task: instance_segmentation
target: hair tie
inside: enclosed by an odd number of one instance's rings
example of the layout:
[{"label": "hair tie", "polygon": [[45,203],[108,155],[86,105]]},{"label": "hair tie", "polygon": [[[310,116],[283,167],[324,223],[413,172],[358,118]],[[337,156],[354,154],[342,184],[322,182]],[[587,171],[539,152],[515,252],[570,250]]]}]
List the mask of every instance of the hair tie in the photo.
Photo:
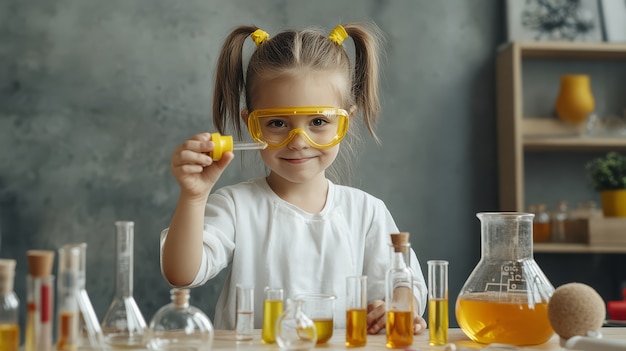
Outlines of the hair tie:
[{"label": "hair tie", "polygon": [[341,45],[344,40],[349,36],[345,29],[342,25],[338,25],[331,31],[329,35],[329,39],[335,43],[337,45]]},{"label": "hair tie", "polygon": [[250,36],[255,43],[257,47],[261,45],[264,42],[270,37],[268,33],[260,29],[256,29]]}]

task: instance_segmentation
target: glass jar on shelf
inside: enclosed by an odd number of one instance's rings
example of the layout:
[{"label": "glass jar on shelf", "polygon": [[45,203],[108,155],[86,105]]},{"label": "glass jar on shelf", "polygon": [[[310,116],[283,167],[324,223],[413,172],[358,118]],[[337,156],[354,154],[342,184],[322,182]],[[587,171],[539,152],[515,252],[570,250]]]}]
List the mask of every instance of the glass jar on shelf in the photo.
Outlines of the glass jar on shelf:
[{"label": "glass jar on shelf", "polygon": [[531,205],[529,207],[529,212],[535,214],[535,217],[533,223],[533,242],[538,243],[549,242],[551,237],[551,218],[550,214],[547,209],[547,205],[542,203]]},{"label": "glass jar on shelf", "polygon": [[562,243],[567,241],[566,228],[566,223],[569,218],[569,214],[568,201],[562,200],[557,203],[556,209],[553,212],[551,222],[551,238],[553,242]]}]

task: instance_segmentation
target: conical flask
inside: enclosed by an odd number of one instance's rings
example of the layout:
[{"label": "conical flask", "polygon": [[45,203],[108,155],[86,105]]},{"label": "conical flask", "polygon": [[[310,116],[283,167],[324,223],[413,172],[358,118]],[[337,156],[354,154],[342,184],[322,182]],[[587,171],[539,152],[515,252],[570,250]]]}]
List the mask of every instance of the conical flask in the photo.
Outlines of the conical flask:
[{"label": "conical flask", "polygon": [[477,213],[481,226],[481,258],[462,288],[457,299],[455,308],[457,323],[469,338],[477,342],[486,344],[495,343],[518,345],[536,345],[546,342],[554,333],[548,318],[548,301],[555,290],[533,258],[532,235],[533,214],[516,212],[502,212],[488,213]]},{"label": "conical flask", "polygon": [[134,348],[141,349],[145,348],[146,343],[144,339],[144,335],[146,330],[146,322],[133,297],[133,262],[134,222],[130,221],[115,221],[116,231],[116,285],[114,298],[102,322],[102,329],[105,343],[114,348],[121,348],[130,349]]},{"label": "conical flask", "polygon": [[56,346],[58,351],[69,350],[101,350],[103,346],[103,337],[101,327],[85,288],[86,280],[86,243],[64,245],[58,250],[59,254],[57,288],[57,313],[58,333]]},{"label": "conical flask", "polygon": [[160,308],[152,318],[148,332],[148,350],[174,350],[197,351],[207,351],[211,350],[214,334],[213,326],[206,314],[199,309],[189,304],[189,300],[190,294],[189,289],[172,289],[170,293],[172,302]]}]

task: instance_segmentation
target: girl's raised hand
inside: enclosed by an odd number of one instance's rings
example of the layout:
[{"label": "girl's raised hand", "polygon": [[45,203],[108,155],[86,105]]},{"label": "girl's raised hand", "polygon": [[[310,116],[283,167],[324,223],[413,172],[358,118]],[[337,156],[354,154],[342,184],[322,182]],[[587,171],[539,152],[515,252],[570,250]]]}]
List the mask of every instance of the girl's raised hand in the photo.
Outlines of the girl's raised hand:
[{"label": "girl's raised hand", "polygon": [[205,199],[219,178],[234,156],[233,152],[228,152],[224,153],[219,161],[214,161],[208,154],[215,148],[210,133],[201,133],[191,137],[176,148],[173,153],[171,159],[171,170],[181,189],[181,196],[185,196],[191,198]]}]

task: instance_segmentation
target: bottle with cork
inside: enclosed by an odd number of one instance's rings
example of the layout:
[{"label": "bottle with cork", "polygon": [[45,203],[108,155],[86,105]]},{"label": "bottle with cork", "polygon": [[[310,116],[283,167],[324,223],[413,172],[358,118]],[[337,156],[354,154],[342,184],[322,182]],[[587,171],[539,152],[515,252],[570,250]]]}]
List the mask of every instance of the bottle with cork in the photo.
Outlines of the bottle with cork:
[{"label": "bottle with cork", "polygon": [[391,266],[386,275],[386,311],[387,317],[386,334],[387,332],[386,344],[387,348],[404,348],[413,344],[413,316],[414,312],[413,299],[413,273],[410,267],[410,245],[408,232],[390,234],[391,238],[390,249]]},{"label": "bottle with cork", "polygon": [[18,318],[19,300],[13,289],[16,261],[12,259],[0,259],[0,350],[7,351],[19,351],[20,331]]},{"label": "bottle with cork", "polygon": [[54,277],[52,274],[52,270],[55,252],[47,250],[28,250],[27,255],[28,270],[27,281],[27,314],[24,351],[51,351],[52,347],[53,313]]}]

